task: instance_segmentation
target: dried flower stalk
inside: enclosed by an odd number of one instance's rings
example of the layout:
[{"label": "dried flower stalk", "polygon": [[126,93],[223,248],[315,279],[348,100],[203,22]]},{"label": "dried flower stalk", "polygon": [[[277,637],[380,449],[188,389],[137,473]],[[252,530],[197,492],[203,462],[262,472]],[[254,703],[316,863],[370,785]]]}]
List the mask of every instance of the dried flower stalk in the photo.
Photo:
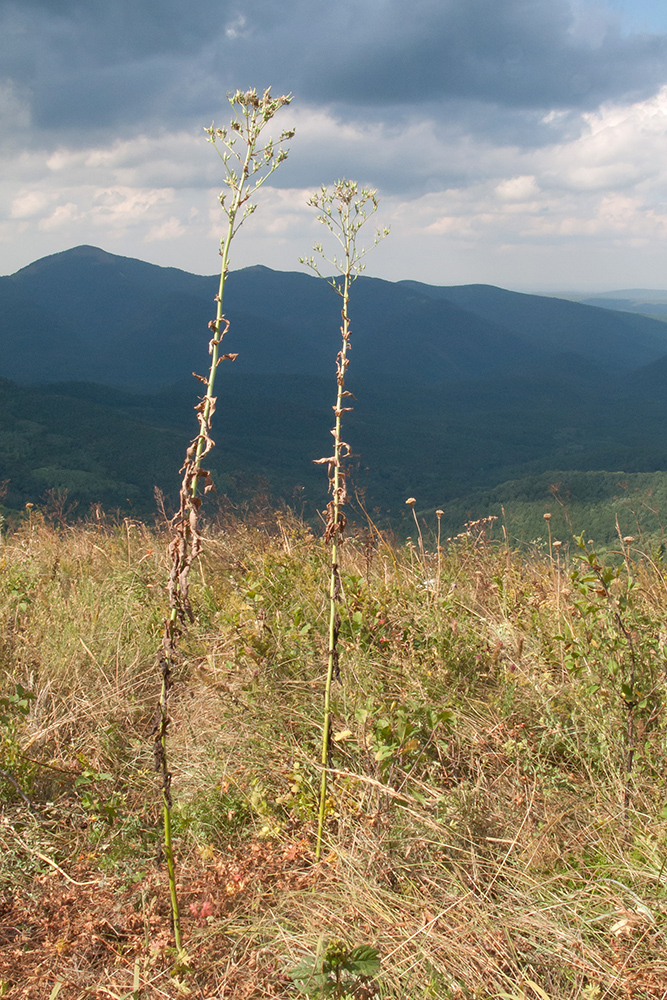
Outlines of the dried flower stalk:
[{"label": "dried flower stalk", "polygon": [[[319,803],[316,857],[320,859],[326,807],[327,773],[330,741],[331,689],[333,679],[340,677],[338,645],[340,622],[337,606],[341,592],[339,557],[347,521],[344,509],[347,502],[347,460],[351,454],[350,446],[342,439],[342,416],[354,408],[342,404],[353,395],[345,387],[345,376],[349,364],[348,351],[350,346],[349,299],[351,284],[365,268],[363,257],[388,234],[388,228],[376,231],[372,246],[367,249],[357,247],[356,241],[360,229],[377,210],[378,200],[375,191],[366,189],[359,192],[357,182],[338,180],[331,191],[324,186],[310,198],[308,204],[319,210],[318,221],[327,227],[342,248],[342,256],[326,257],[322,244],[316,243],[313,248],[316,254],[334,267],[335,275],[326,279],[342,300],[341,319],[342,345],[336,359],[337,394],[334,406],[335,424],[332,433],[334,440],[334,454],[314,461],[327,467],[331,499],[327,505],[324,539],[330,546],[328,660],[324,705],[324,719],[321,762],[322,768]],[[322,277],[316,258],[311,256],[299,259]]]},{"label": "dried flower stalk", "polygon": [[159,666],[162,684],[156,716],[154,749],[155,769],[161,773],[164,814],[165,850],[168,867],[176,950],[182,951],[171,832],[171,775],[167,763],[168,704],[172,668],[176,660],[178,639],[186,619],[193,620],[194,616],[189,597],[189,575],[192,564],[202,551],[202,540],[199,528],[199,513],[202,500],[197,496],[199,481],[203,480],[204,494],[214,488],[210,472],[202,467],[203,460],[215,445],[209,433],[216,404],[214,388],[218,364],[224,360],[235,360],[237,354],[221,354],[220,347],[230,325],[223,315],[223,300],[232,240],[242,224],[257,208],[250,199],[288,155],[284,143],[295,135],[293,130],[283,131],[277,141],[269,138],[264,145],[259,145],[263,130],[279,110],[291,101],[291,96],[272,97],[269,88],[260,97],[254,89],[227,95],[234,114],[229,128],[216,128],[213,124],[204,130],[224,164],[226,189],[218,197],[227,219],[227,229],[220,242],[221,267],[215,318],[209,322],[210,338],[208,347],[211,358],[208,377],[192,374],[207,387],[195,407],[200,430],[187,449],[183,466],[178,510],[171,522],[173,534],[167,550],[170,563],[168,590],[170,614],[165,622]]}]

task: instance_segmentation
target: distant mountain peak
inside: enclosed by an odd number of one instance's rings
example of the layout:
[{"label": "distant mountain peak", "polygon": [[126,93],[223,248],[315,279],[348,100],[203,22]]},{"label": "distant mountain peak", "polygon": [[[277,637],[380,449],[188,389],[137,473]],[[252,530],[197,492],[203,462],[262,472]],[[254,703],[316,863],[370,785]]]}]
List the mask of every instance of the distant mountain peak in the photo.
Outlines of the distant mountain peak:
[{"label": "distant mountain peak", "polygon": [[115,258],[118,256],[102,249],[91,245],[79,245],[53,256],[86,257],[105,260],[111,258]]},{"label": "distant mountain peak", "polygon": [[130,261],[134,259],[113,254],[94,246],[88,245],[80,245],[70,249],[46,256],[16,271],[12,277],[19,275],[24,276],[38,273],[60,262],[66,263],[74,259],[85,260],[95,263],[106,264],[123,261]]},{"label": "distant mountain peak", "polygon": [[252,265],[249,265],[243,268],[240,268],[239,271],[247,274],[251,274],[272,273],[273,269],[261,264],[256,264]]}]

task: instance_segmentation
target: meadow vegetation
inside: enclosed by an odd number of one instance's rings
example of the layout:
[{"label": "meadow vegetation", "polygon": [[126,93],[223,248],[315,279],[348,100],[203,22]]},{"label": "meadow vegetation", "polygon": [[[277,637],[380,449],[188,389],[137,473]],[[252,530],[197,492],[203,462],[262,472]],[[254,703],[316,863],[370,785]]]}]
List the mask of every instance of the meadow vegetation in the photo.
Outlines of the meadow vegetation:
[{"label": "meadow vegetation", "polygon": [[667,991],[666,928],[664,641],[667,571],[659,552],[643,552],[628,537],[603,559],[588,545],[520,552],[504,541],[489,541],[486,523],[470,524],[438,554],[424,529],[424,552],[410,542],[398,545],[369,528],[350,532],[343,571],[339,638],[346,668],[331,692],[332,732],[322,861],[315,863],[322,696],[328,647],[328,547],[291,513],[261,510],[241,521],[225,511],[201,528],[206,544],[191,573],[193,620],[181,637],[171,696],[170,762],[173,773],[173,830],[185,957],[174,952],[151,749],[157,689],[153,658],[169,608],[164,589],[168,525],[109,520],[98,510],[88,521],[69,526],[32,508],[2,541],[0,582],[1,894],[0,982],[7,997],[268,997],[312,995],[401,998],[660,998]]}]

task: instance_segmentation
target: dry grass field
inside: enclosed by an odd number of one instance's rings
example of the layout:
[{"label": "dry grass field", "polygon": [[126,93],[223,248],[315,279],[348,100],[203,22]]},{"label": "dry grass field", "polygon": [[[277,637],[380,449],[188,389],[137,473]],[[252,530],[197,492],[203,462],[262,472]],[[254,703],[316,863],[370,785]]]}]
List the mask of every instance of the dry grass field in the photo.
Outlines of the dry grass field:
[{"label": "dry grass field", "polygon": [[[471,1000],[664,1000],[667,996],[665,621],[667,572],[659,551],[643,552],[628,538],[602,557],[587,540],[532,552],[488,540],[484,522],[470,525],[438,553],[361,531],[343,546],[339,682],[334,683],[325,842],[320,863],[314,857],[327,651],[327,548],[289,513],[222,517],[204,527],[205,551],[193,568],[190,591],[197,620],[181,636],[172,694],[169,745],[177,874],[185,955],[173,952],[168,886],[161,845],[161,795],[151,748],[160,683],[155,664],[166,614],[166,529],[98,516],[71,526],[33,509],[1,539],[0,560],[0,997],[42,1000],[85,998],[245,998],[315,996]],[[379,965],[354,963],[366,946],[379,952]]]}]

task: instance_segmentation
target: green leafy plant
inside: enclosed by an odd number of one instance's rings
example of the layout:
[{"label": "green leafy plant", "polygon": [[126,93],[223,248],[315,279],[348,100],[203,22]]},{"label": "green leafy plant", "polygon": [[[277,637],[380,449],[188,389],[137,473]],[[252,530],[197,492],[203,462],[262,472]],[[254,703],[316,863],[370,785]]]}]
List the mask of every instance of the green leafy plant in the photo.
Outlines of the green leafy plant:
[{"label": "green leafy plant", "polygon": [[[321,762],[322,768],[316,853],[317,859],[321,856],[323,828],[326,809],[327,769],[329,751],[332,680],[339,677],[338,636],[341,622],[337,606],[341,591],[340,555],[347,519],[344,509],[348,501],[347,488],[348,469],[345,461],[351,456],[350,446],[342,438],[342,417],[353,408],[343,404],[353,396],[345,387],[351,332],[349,314],[349,302],[351,285],[365,268],[364,259],[369,250],[357,247],[357,238],[361,229],[379,207],[375,190],[363,189],[359,192],[357,182],[339,179],[330,191],[325,185],[309,199],[308,203],[319,211],[317,218],[331,233],[342,249],[342,256],[327,257],[322,244],[316,243],[312,249],[323,260],[332,265],[336,274],[326,279],[342,301],[341,316],[342,345],[336,360],[336,400],[333,406],[335,422],[332,432],[334,440],[333,454],[316,460],[315,464],[327,465],[331,499],[326,509],[325,541],[330,547],[329,590],[328,662],[324,706],[324,719]],[[323,277],[315,256],[299,258],[319,276]],[[377,231],[370,250],[389,233],[387,228]]]},{"label": "green leafy plant", "polygon": [[109,772],[100,772],[87,767],[75,780],[75,786],[82,807],[88,815],[90,820],[94,824],[103,824],[112,826],[118,818],[125,804],[125,796],[109,787],[114,778]]},{"label": "green leafy plant", "polygon": [[30,711],[31,704],[35,699],[35,694],[23,687],[20,683],[16,683],[14,693],[0,697],[0,758],[11,770],[4,768],[0,769],[0,776],[13,786],[15,790],[30,809],[34,808],[32,803],[21,786],[24,780],[25,762],[21,757],[18,736],[18,730]]},{"label": "green leafy plant", "polygon": [[435,731],[441,723],[449,727],[454,716],[450,709],[430,708],[425,705],[413,705],[401,704],[395,701],[383,706],[374,706],[371,698],[367,700],[366,707],[357,709],[356,718],[363,725],[369,725],[369,742],[372,748],[374,760],[381,766],[382,773],[386,774],[388,765],[394,762],[400,762],[403,766],[408,765],[421,758],[427,751],[433,740]]},{"label": "green leafy plant", "polygon": [[283,144],[295,134],[293,130],[283,131],[277,141],[269,138],[262,145],[262,134],[277,112],[292,100],[290,96],[272,97],[269,88],[260,96],[252,89],[227,95],[234,115],[228,129],[211,125],[205,132],[223,162],[225,189],[218,198],[227,220],[227,227],[220,243],[221,266],[215,318],[209,322],[210,337],[208,347],[211,358],[208,376],[194,375],[207,389],[195,407],[200,430],[188,447],[181,471],[180,506],[171,523],[173,534],[168,550],[171,565],[168,582],[170,614],[165,621],[159,667],[162,680],[154,742],[155,770],[161,773],[164,817],[165,855],[167,860],[176,948],[181,951],[180,923],[175,878],[171,823],[171,774],[167,764],[168,701],[172,669],[177,656],[177,644],[181,626],[194,617],[189,597],[189,574],[193,561],[201,554],[202,540],[198,524],[201,499],[197,494],[201,478],[205,493],[214,488],[210,472],[202,467],[203,460],[215,444],[209,434],[217,400],[214,391],[217,368],[221,360],[235,360],[236,355],[221,353],[221,345],[230,323],[223,315],[223,301],[232,241],[242,224],[257,208],[250,199],[289,154]]},{"label": "green leafy plant", "polygon": [[637,746],[637,725],[642,718],[645,729],[655,723],[662,710],[662,678],[664,662],[654,625],[640,609],[637,599],[638,584],[632,572],[628,548],[634,539],[621,537],[623,562],[617,563],[603,557],[583,535],[575,537],[579,564],[570,575],[576,591],[575,608],[587,626],[582,639],[560,635],[558,639],[565,642],[566,664],[572,674],[588,680],[588,696],[598,699],[608,711],[616,711],[620,708],[624,717],[625,760],[623,764],[624,808],[627,813],[631,800],[631,779]]},{"label": "green leafy plant", "polygon": [[332,997],[342,1000],[353,998],[364,981],[376,975],[380,970],[380,959],[377,949],[369,945],[361,945],[351,948],[339,939],[332,939],[322,954],[304,959],[299,965],[288,972],[289,977],[293,980],[302,993],[311,997]]},{"label": "green leafy plant", "polygon": [[14,693],[7,696],[0,696],[0,725],[7,726],[13,724],[18,720],[25,718],[29,713],[31,704],[35,699],[35,694],[23,687],[20,683],[16,683]]}]

